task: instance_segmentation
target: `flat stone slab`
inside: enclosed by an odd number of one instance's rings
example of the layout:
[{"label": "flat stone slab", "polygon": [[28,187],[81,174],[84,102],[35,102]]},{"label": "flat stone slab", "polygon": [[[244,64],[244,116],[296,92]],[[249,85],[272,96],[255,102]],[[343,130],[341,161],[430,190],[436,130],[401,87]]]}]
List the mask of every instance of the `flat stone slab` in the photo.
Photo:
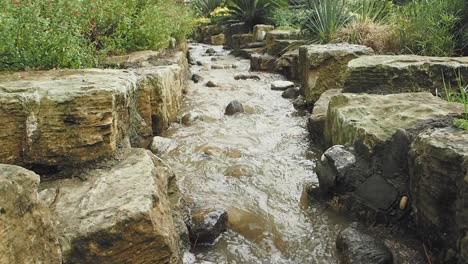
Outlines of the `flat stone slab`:
[{"label": "flat stone slab", "polygon": [[118,147],[128,145],[128,141],[135,146],[146,147],[151,140],[152,136],[168,126],[171,121],[176,119],[188,68],[186,60],[179,58],[183,62],[166,66],[155,66],[140,68],[134,70],[100,69],[74,70],[58,70],[35,72],[25,72],[0,75],[0,121],[3,125],[0,131],[0,162],[11,164],[29,164],[62,165],[88,162],[112,155]]},{"label": "flat stone slab", "polygon": [[55,191],[55,201],[51,206],[57,216],[60,241],[63,252],[65,263],[140,263],[146,259],[153,263],[180,263],[180,257],[176,220],[172,216],[172,210],[168,193],[170,179],[172,175],[168,170],[162,167],[157,167],[156,157],[147,150],[141,149],[131,149],[118,159],[107,162],[80,174],[80,178],[68,179],[55,181],[44,186]]},{"label": "flat stone slab", "polygon": [[441,118],[455,113],[460,115],[464,110],[462,104],[456,103],[450,103],[428,93],[391,94],[387,95],[357,94],[345,93],[332,97],[327,112],[327,117],[325,122],[324,135],[325,140],[329,146],[334,145],[358,144],[362,147],[365,147],[371,154],[376,146],[390,139],[395,133],[397,129],[408,129],[432,119]]},{"label": "flat stone slab", "polygon": [[317,45],[313,44],[299,47],[299,51],[300,79],[302,83],[302,89],[304,90],[305,98],[308,103],[315,103],[323,92],[330,89],[341,89],[347,75],[347,65],[349,61],[357,58],[360,56],[373,54],[373,50],[367,46],[348,44],[335,44]]},{"label": "flat stone slab", "polygon": [[274,90],[281,91],[285,91],[286,89],[294,87],[296,85],[293,82],[289,81],[276,81],[271,84],[271,89]]},{"label": "flat stone slab", "polygon": [[465,80],[468,80],[468,57],[431,57],[412,55],[376,55],[372,56],[365,56],[349,61],[348,68],[349,73],[345,80],[343,88],[344,92],[359,92],[383,94],[394,93],[426,91],[435,94],[444,94],[444,81],[447,86],[451,86],[458,91],[457,81],[457,77],[461,77]]},{"label": "flat stone slab", "polygon": [[33,172],[17,166],[11,165],[0,164],[0,263],[43,263],[58,264],[62,263],[62,257],[57,234],[55,227],[55,221],[50,210],[38,196],[38,190],[40,179],[39,175]]}]

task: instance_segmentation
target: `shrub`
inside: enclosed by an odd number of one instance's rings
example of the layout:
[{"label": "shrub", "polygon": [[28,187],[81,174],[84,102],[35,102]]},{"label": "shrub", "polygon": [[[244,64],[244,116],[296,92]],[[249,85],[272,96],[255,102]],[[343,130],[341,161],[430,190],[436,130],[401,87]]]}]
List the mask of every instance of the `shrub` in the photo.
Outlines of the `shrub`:
[{"label": "shrub", "polygon": [[222,6],[224,4],[224,0],[195,0],[190,3],[197,16],[202,17],[209,17],[212,12],[218,7]]},{"label": "shrub", "polygon": [[236,23],[243,22],[250,28],[258,24],[269,24],[271,21],[271,16],[273,11],[278,8],[287,6],[288,0],[230,0],[228,3],[228,7],[231,11],[229,15],[224,17],[221,22],[225,24],[232,24]]},{"label": "shrub", "polygon": [[271,17],[272,23],[278,28],[283,28],[300,29],[306,20],[307,14],[306,9],[301,8],[288,7],[290,8],[279,8],[273,11]]},{"label": "shrub", "polygon": [[433,56],[449,56],[454,55],[457,37],[457,28],[461,22],[462,8],[464,4],[464,0],[415,0],[405,6],[401,7],[399,11],[396,15],[396,19],[401,30],[403,44],[408,51],[415,54]]},{"label": "shrub", "polygon": [[303,30],[309,37],[313,41],[319,43],[329,43],[334,37],[337,30],[352,20],[345,5],[345,0],[309,0],[307,16],[305,23],[303,26]]},{"label": "shrub", "polygon": [[168,45],[170,37],[183,38],[191,31],[192,23],[192,17],[189,8],[170,0],[82,0],[78,1],[58,0],[16,0],[8,1],[2,0],[0,4],[0,70],[20,70],[28,67],[37,69],[60,68],[78,68],[94,66],[101,55],[113,54],[145,49],[158,49]]},{"label": "shrub", "polygon": [[336,34],[333,37],[332,42],[336,43],[343,42],[363,45],[373,48],[376,52],[387,53],[398,53],[402,50],[400,36],[398,29],[393,25],[391,25],[369,21],[361,21],[357,20],[352,22],[346,26],[337,30]]},{"label": "shrub", "polygon": [[353,20],[362,23],[368,22],[379,23],[385,20],[387,16],[391,10],[392,6],[392,2],[385,0],[355,0],[351,1],[348,1],[348,6],[355,15]]}]

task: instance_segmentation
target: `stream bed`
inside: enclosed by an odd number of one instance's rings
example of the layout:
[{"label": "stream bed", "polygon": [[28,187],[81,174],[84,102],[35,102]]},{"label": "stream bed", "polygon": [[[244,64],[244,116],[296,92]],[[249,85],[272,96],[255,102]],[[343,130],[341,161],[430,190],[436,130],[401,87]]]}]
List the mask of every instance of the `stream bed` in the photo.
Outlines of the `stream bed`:
[{"label": "stream bed", "polygon": [[[191,81],[181,109],[180,117],[189,112],[200,117],[189,125],[174,124],[162,136],[176,140],[177,148],[161,157],[177,174],[183,195],[192,206],[202,208],[223,208],[229,212],[229,229],[211,246],[196,245],[192,248],[191,263],[336,263],[335,239],[339,231],[349,225],[347,221],[307,197],[304,188],[307,184],[319,184],[313,169],[320,154],[310,144],[306,127],[306,115],[295,110],[291,101],[281,97],[282,92],[271,90],[270,86],[273,81],[285,79],[281,75],[261,72],[249,72],[250,61],[231,56],[220,47],[201,44],[191,44],[191,56],[202,64],[191,68],[192,72],[201,76],[203,80],[196,84]],[[225,106],[235,99],[244,105],[245,113],[228,116],[224,115]],[[260,79],[235,80],[235,75],[257,75]],[[214,48],[217,53],[210,57],[205,53],[208,48]],[[218,87],[206,87],[208,81],[214,82]]]}]

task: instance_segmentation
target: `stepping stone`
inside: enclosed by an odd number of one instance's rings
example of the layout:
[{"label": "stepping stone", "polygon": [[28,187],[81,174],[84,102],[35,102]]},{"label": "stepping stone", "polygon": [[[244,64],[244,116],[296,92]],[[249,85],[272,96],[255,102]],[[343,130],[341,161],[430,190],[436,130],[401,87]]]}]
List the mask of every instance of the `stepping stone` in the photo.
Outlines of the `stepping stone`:
[{"label": "stepping stone", "polygon": [[288,81],[276,81],[271,84],[271,88],[272,90],[283,91],[287,90],[288,88],[292,88],[296,85],[292,82]]}]

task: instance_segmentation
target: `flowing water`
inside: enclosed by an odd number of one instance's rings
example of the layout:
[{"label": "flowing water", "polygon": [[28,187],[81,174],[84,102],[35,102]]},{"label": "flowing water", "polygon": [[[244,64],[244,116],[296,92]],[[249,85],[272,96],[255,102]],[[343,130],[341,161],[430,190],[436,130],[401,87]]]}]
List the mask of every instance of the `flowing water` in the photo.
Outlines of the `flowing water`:
[{"label": "flowing water", "polygon": [[[334,246],[337,233],[346,225],[346,221],[326,210],[317,203],[307,198],[303,192],[305,184],[318,183],[313,170],[318,153],[311,150],[306,129],[306,116],[297,112],[290,101],[282,98],[280,92],[269,89],[272,81],[284,79],[278,74],[249,72],[249,61],[233,57],[219,47],[213,47],[217,52],[216,56],[207,56],[204,51],[211,46],[194,43],[191,47],[192,57],[202,62],[204,66],[192,66],[192,72],[201,75],[204,79],[199,83],[190,85],[180,114],[197,112],[201,118],[190,125],[174,124],[163,136],[175,139],[179,147],[162,157],[175,171],[179,178],[183,194],[196,206],[202,208],[225,208],[229,214],[229,230],[221,236],[213,247],[195,246],[192,250],[194,259],[192,263],[336,263]],[[224,109],[231,100],[239,100],[247,112],[233,116],[224,116]],[[251,74],[260,76],[260,80],[235,80],[234,75]],[[205,83],[211,80],[220,87],[206,87]],[[222,66],[227,69],[212,69],[211,65]]]}]

